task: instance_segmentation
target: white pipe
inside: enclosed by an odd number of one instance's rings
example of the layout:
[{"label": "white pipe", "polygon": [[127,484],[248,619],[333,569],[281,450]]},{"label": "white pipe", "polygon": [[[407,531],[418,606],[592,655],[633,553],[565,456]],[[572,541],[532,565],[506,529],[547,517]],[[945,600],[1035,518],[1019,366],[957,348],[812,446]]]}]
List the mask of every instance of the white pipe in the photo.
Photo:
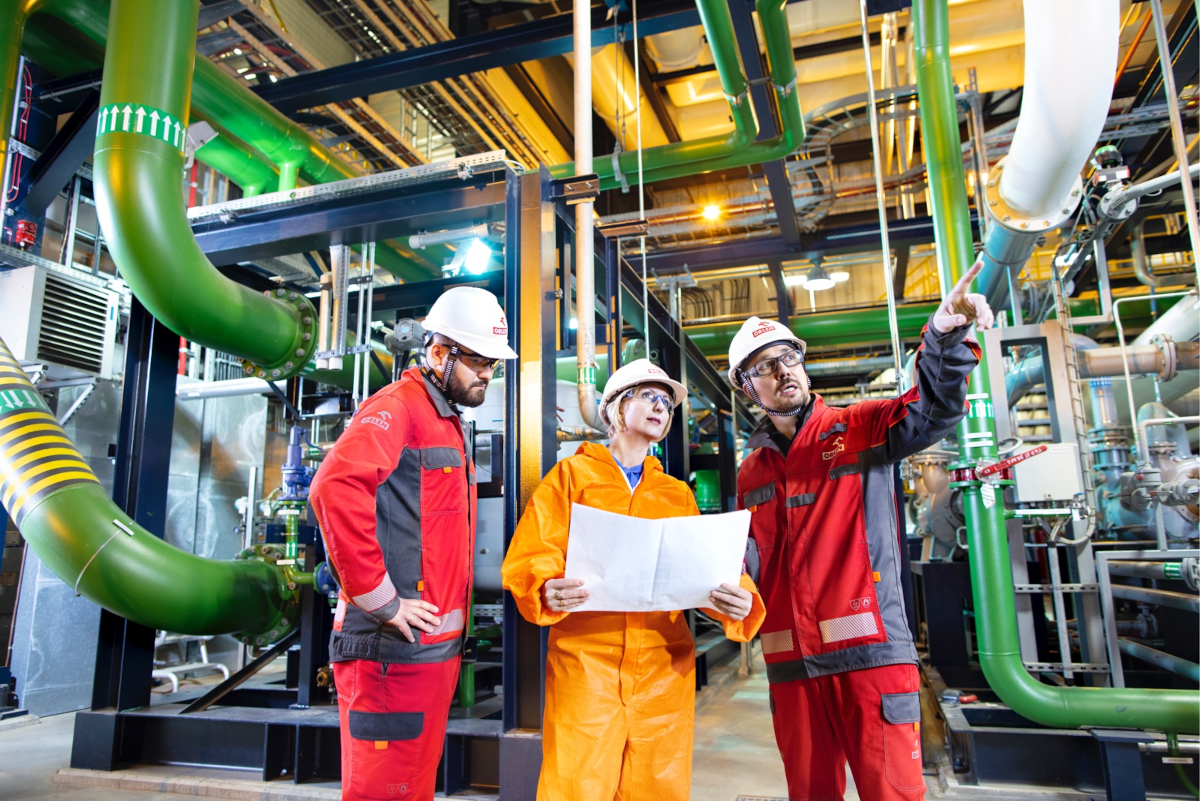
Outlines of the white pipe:
[{"label": "white pipe", "polygon": [[[577,340],[578,400],[581,416],[587,425],[599,431],[607,430],[600,419],[596,398],[595,376],[596,372],[594,320],[595,316],[593,202],[575,204],[575,255]],[[577,177],[593,173],[592,147],[591,18],[590,0],[573,0],[574,70],[575,164]]]},{"label": "white pipe", "polygon": [[1120,0],[1093,0],[1084,14],[1075,0],[1025,0],[1025,79],[1020,116],[1009,152],[988,175],[986,196],[989,225],[984,241],[984,269],[979,285],[995,307],[1001,307],[1007,295],[1009,273],[1018,272],[1030,256],[1039,236],[1069,221],[1082,199],[1080,175],[1104,127],[1110,105],[1119,48]]},{"label": "white pipe", "polygon": [[218,381],[177,381],[176,397],[181,400],[197,400],[213,398],[252,395],[259,394],[271,394],[272,390],[268,382],[262,379],[251,377]]},{"label": "white pipe", "polygon": [[1120,0],[1092,0],[1083,12],[1077,0],[1026,0],[1024,7],[1025,33],[1025,79],[1020,117],[999,189],[1001,198],[1015,210],[1029,217],[1043,217],[1065,206],[1102,131],[1109,111],[1119,48]]},{"label": "white pipe", "polygon": [[409,246],[414,249],[423,249],[431,246],[457,242],[477,238],[481,239],[489,236],[489,227],[486,223],[459,229],[430,233],[423,233],[410,236],[409,241]]}]

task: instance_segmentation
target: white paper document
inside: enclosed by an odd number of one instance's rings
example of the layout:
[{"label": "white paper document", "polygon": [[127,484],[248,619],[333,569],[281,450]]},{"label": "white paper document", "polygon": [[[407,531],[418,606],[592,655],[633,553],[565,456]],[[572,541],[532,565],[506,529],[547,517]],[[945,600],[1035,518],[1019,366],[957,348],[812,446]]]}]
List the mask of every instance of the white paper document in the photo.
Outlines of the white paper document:
[{"label": "white paper document", "polygon": [[590,591],[590,598],[573,611],[649,612],[711,607],[710,593],[723,583],[738,584],[741,575],[751,516],[746,510],[723,514],[655,519],[634,518],[573,503],[564,577],[584,580],[584,587]]}]

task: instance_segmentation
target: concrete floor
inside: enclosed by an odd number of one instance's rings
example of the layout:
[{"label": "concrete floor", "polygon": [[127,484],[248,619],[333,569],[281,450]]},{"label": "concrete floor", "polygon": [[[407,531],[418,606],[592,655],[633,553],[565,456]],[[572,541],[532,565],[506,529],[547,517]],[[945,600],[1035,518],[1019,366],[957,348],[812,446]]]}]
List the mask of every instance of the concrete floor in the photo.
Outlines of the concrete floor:
[{"label": "concrete floor", "polygon": [[[266,784],[256,781],[253,773],[185,767],[154,767],[116,773],[79,774],[68,770],[55,781],[55,774],[68,767],[72,742],[74,714],[42,718],[37,725],[0,730],[0,800],[15,801],[30,799],[62,799],[72,801],[176,801],[183,795],[264,801],[334,801],[340,794],[336,784],[293,785],[287,779]],[[786,783],[771,724],[764,665],[758,655],[752,675],[744,680],[736,677],[736,663],[714,671],[713,682],[698,698],[691,800],[700,801],[786,801]],[[936,776],[928,775],[929,798],[990,799],[997,801],[1085,801],[1088,796],[1017,787],[995,788],[940,787]],[[846,801],[860,801],[849,776]]]},{"label": "concrete floor", "polygon": [[[332,785],[295,787],[286,781],[265,785],[253,781],[253,774],[188,768],[156,767],[150,770],[129,772],[125,782],[154,790],[77,785],[54,781],[55,773],[69,766],[74,714],[42,718],[37,725],[0,732],[0,798],[10,801],[29,799],[65,799],[79,801],[175,801],[180,795],[156,790],[178,781],[182,792],[230,798],[327,799],[338,796]],[[786,799],[786,783],[775,742],[767,702],[767,684],[760,656],[754,674],[746,680],[736,678],[736,664],[715,671],[714,684],[701,695],[697,712],[692,797],[695,801],[736,801],[739,795],[768,799]],[[860,797],[851,790],[847,795],[848,801],[856,801]],[[115,781],[116,775],[99,777]]]}]

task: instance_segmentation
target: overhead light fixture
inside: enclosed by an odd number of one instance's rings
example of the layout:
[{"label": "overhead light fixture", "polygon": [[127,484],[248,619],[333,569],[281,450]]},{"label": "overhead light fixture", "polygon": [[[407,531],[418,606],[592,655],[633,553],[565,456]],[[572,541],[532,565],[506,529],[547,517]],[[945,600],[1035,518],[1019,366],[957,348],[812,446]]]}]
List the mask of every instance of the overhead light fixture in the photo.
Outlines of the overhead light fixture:
[{"label": "overhead light fixture", "polygon": [[276,75],[272,74],[269,75],[270,80],[272,83],[276,83],[277,79]]},{"label": "overhead light fixture", "polygon": [[850,280],[850,273],[845,271],[835,271],[828,274],[829,276],[835,283],[841,283]]},{"label": "overhead light fixture", "polygon": [[799,274],[784,275],[784,283],[788,286],[801,286],[805,284],[806,280],[806,276]]},{"label": "overhead light fixture", "polygon": [[834,287],[835,281],[829,274],[818,259],[813,265],[808,273],[804,284],[804,288],[810,291],[823,291]]},{"label": "overhead light fixture", "polygon": [[578,322],[576,317],[572,316],[569,321],[568,326],[570,330],[577,330],[578,326]]},{"label": "overhead light fixture", "polygon": [[716,205],[709,205],[704,207],[702,214],[703,218],[710,221],[714,221],[720,218],[722,211],[720,207]]},{"label": "overhead light fixture", "polygon": [[239,47],[235,47],[233,51],[235,55],[242,55],[242,51]]},{"label": "overhead light fixture", "polygon": [[467,251],[464,261],[464,268],[469,274],[478,275],[484,272],[492,256],[492,251],[481,239],[475,239],[471,243]]}]

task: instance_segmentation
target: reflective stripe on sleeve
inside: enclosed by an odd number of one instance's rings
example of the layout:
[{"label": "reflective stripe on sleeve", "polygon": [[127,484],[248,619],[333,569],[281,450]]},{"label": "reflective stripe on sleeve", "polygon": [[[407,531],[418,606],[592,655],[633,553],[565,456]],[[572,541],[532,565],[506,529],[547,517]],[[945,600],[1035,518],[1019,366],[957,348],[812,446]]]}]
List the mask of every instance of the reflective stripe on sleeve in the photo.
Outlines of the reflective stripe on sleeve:
[{"label": "reflective stripe on sleeve", "polygon": [[353,603],[359,608],[368,613],[372,612],[386,605],[396,597],[397,593],[390,577],[386,573],[378,586],[372,591],[352,598]]}]

